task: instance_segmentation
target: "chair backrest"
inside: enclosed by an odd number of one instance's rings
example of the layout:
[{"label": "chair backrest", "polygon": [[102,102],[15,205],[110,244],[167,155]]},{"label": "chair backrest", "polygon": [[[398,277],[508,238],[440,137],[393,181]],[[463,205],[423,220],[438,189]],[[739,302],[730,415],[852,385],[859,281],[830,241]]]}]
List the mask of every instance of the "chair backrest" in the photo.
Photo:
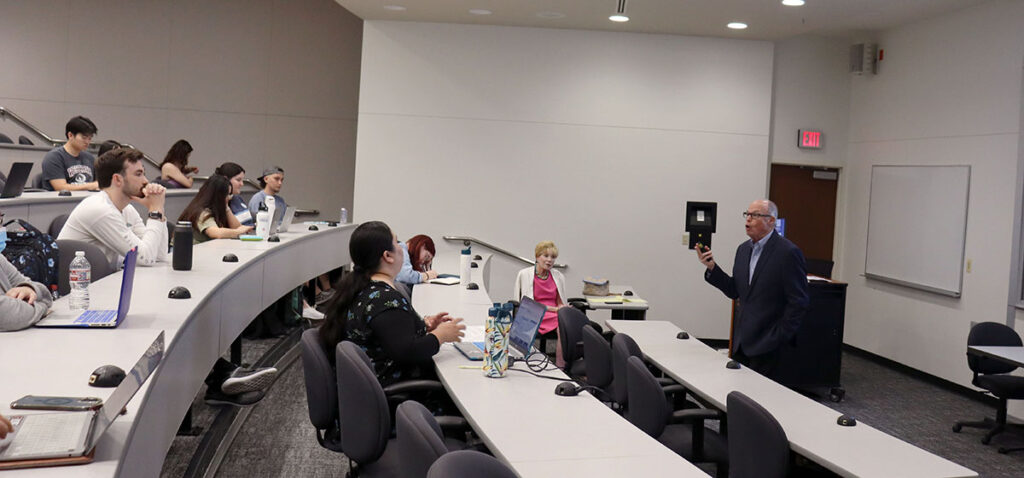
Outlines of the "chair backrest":
[{"label": "chair backrest", "polygon": [[611,385],[613,376],[612,367],[612,353],[610,345],[601,334],[588,324],[582,330],[584,349],[584,357],[587,385],[605,389]]},{"label": "chair backrest", "polygon": [[34,145],[34,143],[27,137],[23,135],[19,135],[18,139],[18,143],[22,145]]},{"label": "chair backrest", "polygon": [[31,180],[30,187],[36,189],[44,189],[43,173],[40,172],[33,175]]},{"label": "chair backrest", "polygon": [[396,445],[402,460],[402,477],[407,478],[425,478],[431,466],[440,457],[448,452],[443,437],[443,432],[430,412],[422,404],[409,399],[398,406],[396,412]]},{"label": "chair backrest", "polygon": [[581,358],[582,329],[588,322],[586,315],[581,311],[573,307],[563,307],[558,310],[557,315],[559,338],[562,350],[562,354],[565,364],[565,370],[570,370],[573,363]]},{"label": "chair backrest", "polygon": [[781,478],[787,475],[790,449],[786,434],[776,419],[766,410],[750,398],[738,391],[732,391],[727,396],[729,474],[730,478]]},{"label": "chair backrest", "polygon": [[[319,335],[319,329],[313,327],[303,332],[301,339],[301,355],[304,375],[309,418],[314,427],[319,431],[335,432],[338,422],[338,401],[336,375],[323,348]],[[340,443],[329,440],[320,442],[324,447],[337,451],[341,450]]]},{"label": "chair backrest", "polygon": [[630,406],[625,415],[631,423],[652,437],[657,438],[663,433],[671,411],[661,385],[639,357],[628,357],[626,365],[626,387],[629,398]]},{"label": "chair backrest", "polygon": [[102,251],[98,246],[86,242],[73,240],[57,240],[59,254],[58,259],[58,291],[61,296],[67,295],[70,291],[69,274],[69,263],[74,259],[76,251],[84,251],[85,255],[91,266],[91,281],[94,282],[110,274],[115,271]]},{"label": "chair backrest", "polygon": [[614,336],[612,342],[612,360],[613,378],[614,384],[611,391],[611,394],[614,401],[624,407],[627,406],[629,401],[627,380],[626,365],[628,358],[636,356],[642,358],[642,353],[636,342],[627,334],[619,333]]},{"label": "chair backrest", "polygon": [[336,364],[340,427],[344,453],[355,462],[363,465],[377,461],[385,450],[391,430],[391,422],[388,403],[382,388],[373,371],[368,357],[360,347],[350,341],[343,341],[336,347]]},{"label": "chair backrest", "polygon": [[66,213],[59,215],[55,217],[49,226],[48,233],[52,238],[56,239],[64,226],[70,214]]},{"label": "chair backrest", "polygon": [[[971,328],[968,338],[968,346],[1022,346],[1022,340],[1015,330],[1003,324],[994,322],[983,322],[975,325]],[[1000,361],[990,359],[972,354],[968,354],[968,364],[970,369],[977,374],[997,374],[1008,373],[1015,370],[1017,366]]]},{"label": "chair backrest", "polygon": [[13,140],[8,136],[2,133],[0,133],[0,143],[9,143],[13,144]]},{"label": "chair backrest", "polygon": [[497,459],[489,455],[474,450],[462,450],[448,453],[438,459],[429,470],[426,478],[517,478],[516,474],[509,468]]}]

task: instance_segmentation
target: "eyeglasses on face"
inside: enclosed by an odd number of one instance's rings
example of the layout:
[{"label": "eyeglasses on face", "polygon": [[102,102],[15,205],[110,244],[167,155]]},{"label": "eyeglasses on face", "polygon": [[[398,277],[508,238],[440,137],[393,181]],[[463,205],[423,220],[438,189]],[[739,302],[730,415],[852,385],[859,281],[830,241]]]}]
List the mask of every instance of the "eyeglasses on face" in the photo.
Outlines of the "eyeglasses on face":
[{"label": "eyeglasses on face", "polygon": [[773,217],[773,216],[769,214],[765,214],[748,212],[744,211],[742,214],[745,219],[750,218],[769,218]]}]

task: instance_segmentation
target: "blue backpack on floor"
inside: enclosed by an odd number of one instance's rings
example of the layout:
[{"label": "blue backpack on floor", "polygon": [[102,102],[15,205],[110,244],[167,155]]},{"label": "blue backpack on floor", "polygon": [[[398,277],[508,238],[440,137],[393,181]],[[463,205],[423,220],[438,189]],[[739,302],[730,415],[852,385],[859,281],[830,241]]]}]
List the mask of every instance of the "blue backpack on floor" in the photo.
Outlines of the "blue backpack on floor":
[{"label": "blue backpack on floor", "polygon": [[2,224],[7,228],[8,242],[2,253],[17,270],[32,280],[43,284],[48,288],[55,299],[57,298],[59,253],[57,244],[51,236],[40,231],[24,220],[16,219]]}]

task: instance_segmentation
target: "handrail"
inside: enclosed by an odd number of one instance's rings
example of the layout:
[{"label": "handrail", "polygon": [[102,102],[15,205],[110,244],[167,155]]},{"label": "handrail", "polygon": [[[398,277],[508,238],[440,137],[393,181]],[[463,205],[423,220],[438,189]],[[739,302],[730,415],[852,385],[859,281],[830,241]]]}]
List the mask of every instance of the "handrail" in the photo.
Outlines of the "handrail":
[{"label": "handrail", "polygon": [[39,138],[44,140],[51,144],[51,146],[56,146],[65,142],[66,141],[55,139],[47,135],[40,129],[15,113],[0,105],[0,117],[8,117]]},{"label": "handrail", "polygon": [[[465,246],[469,246],[473,242],[499,253],[520,261],[526,264],[535,266],[536,262],[525,257],[517,255],[505,249],[469,236],[443,236],[443,239],[450,241],[462,241]],[[557,263],[552,266],[553,268],[564,269],[569,266],[566,264],[559,264]]]}]

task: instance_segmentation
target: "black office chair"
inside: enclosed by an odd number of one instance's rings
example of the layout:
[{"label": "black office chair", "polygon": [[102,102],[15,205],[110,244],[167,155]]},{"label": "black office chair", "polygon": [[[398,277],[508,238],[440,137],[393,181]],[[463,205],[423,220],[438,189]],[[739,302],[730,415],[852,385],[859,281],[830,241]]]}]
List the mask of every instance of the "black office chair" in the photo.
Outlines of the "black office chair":
[{"label": "black office chair", "polygon": [[[626,372],[628,358],[633,357],[643,358],[642,351],[636,342],[628,334],[620,333],[614,336],[612,340],[612,374],[611,397],[615,403],[624,410],[628,409],[629,398],[627,385]],[[676,393],[685,394],[685,388],[675,383],[672,379],[665,377],[655,379],[661,384],[664,393]]]},{"label": "black office chair", "polygon": [[727,408],[728,418],[727,425],[729,472],[730,478],[782,478],[787,476],[790,456],[790,450],[787,436],[778,421],[764,408],[741,392],[733,391],[727,395]]},{"label": "black office chair", "polygon": [[[990,358],[967,353],[968,365],[973,373],[972,384],[987,391],[1000,400],[995,421],[987,417],[983,420],[975,422],[957,422],[953,427],[953,431],[959,433],[963,427],[990,429],[981,439],[982,444],[989,444],[992,437],[1004,431],[1006,426],[1008,399],[1024,399],[1024,377],[1008,375],[1018,366]],[[971,328],[968,338],[968,346],[1022,346],[1022,340],[1015,330],[1003,324],[992,322],[981,322]],[[1001,447],[998,452],[1005,453],[1012,451],[1024,450],[1024,448],[1009,448]]]},{"label": "black office chair", "polygon": [[626,387],[628,392],[630,406],[625,415],[630,422],[681,456],[692,462],[715,462],[718,466],[718,476],[726,476],[724,470],[728,465],[728,447],[725,438],[715,431],[705,428],[704,421],[710,419],[720,419],[718,411],[703,409],[686,409],[673,412],[660,384],[639,357],[628,357],[626,369]]},{"label": "black office chair", "polygon": [[325,448],[337,452],[343,452],[341,441],[338,406],[338,393],[336,375],[322,346],[319,336],[319,329],[314,328],[304,331],[301,337],[301,353],[305,383],[309,418],[314,427],[318,443]]},{"label": "black office chair", "polygon": [[516,474],[508,467],[492,456],[477,451],[466,450],[462,451],[453,451],[442,456],[430,468],[426,478],[517,478]]},{"label": "black office chair", "polygon": [[90,243],[73,240],[56,240],[58,248],[58,292],[62,297],[70,293],[69,266],[75,256],[75,251],[84,251],[91,268],[91,281],[94,282],[116,271],[115,270],[99,247]]},{"label": "black office chair", "polygon": [[441,429],[432,415],[423,405],[415,401],[410,400],[399,405],[396,412],[396,444],[399,454],[402,458],[402,478],[425,478],[430,468],[438,458],[453,450],[460,450],[465,448],[465,444],[451,440],[446,441]]},{"label": "black office chair", "polygon": [[613,383],[612,356],[611,346],[605,338],[591,326],[587,325],[582,328],[584,354],[583,359],[585,364],[587,385],[595,387],[606,392],[606,396],[611,396],[610,389]]},{"label": "black office chair", "polygon": [[34,145],[34,144],[30,139],[23,135],[18,136],[18,144],[23,145]]},{"label": "black office chair", "polygon": [[2,133],[0,133],[0,143],[5,143],[12,144],[14,143],[12,139],[8,136]]},{"label": "black office chair", "polygon": [[38,189],[40,190],[45,189],[44,186],[43,173],[39,172],[32,176],[30,183],[30,187],[33,189]]},{"label": "black office chair", "polygon": [[49,226],[48,233],[52,237],[50,238],[56,239],[63,228],[69,216],[68,212],[57,216],[53,220]]},{"label": "black office chair", "polygon": [[577,378],[586,376],[585,362],[583,358],[582,330],[588,322],[586,315],[578,309],[571,307],[562,307],[557,313],[560,346],[562,350],[562,357],[564,361],[564,372],[571,377]]}]

